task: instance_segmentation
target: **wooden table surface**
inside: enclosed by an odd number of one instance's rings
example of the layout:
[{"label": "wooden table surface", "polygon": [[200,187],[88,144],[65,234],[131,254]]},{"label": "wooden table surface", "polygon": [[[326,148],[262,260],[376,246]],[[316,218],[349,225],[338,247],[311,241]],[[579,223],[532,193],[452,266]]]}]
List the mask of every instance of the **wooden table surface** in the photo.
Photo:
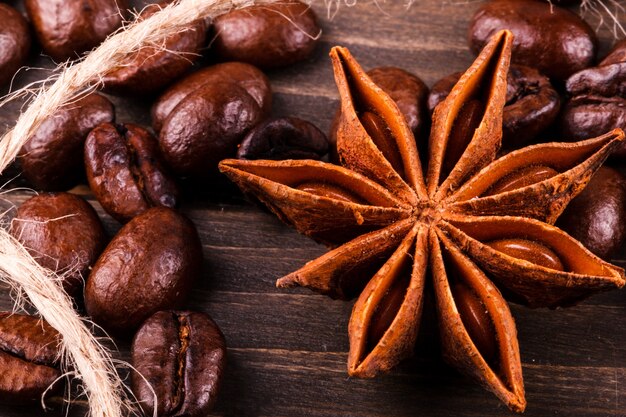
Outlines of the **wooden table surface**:
[{"label": "wooden table surface", "polygon": [[[212,415],[238,417],[257,416],[314,417],[357,416],[361,417],[404,416],[503,416],[512,414],[491,394],[440,362],[436,339],[425,337],[417,347],[416,355],[385,376],[372,380],[349,378],[346,371],[348,343],[347,325],[353,302],[334,301],[303,289],[281,290],[275,288],[275,280],[323,253],[325,249],[280,223],[273,215],[251,204],[223,180],[184,185],[187,199],[182,209],[197,225],[204,248],[204,272],[197,280],[188,308],[208,312],[222,328],[228,343],[228,366],[219,400]],[[324,31],[314,56],[305,63],[269,73],[274,91],[273,114],[298,116],[313,121],[326,132],[338,101],[327,53],[332,45],[346,45],[365,68],[387,65],[399,66],[418,74],[429,86],[444,75],[467,68],[473,58],[466,45],[467,24],[479,1],[418,0],[407,8],[405,1],[373,2],[361,0],[349,8],[343,0],[337,13],[329,12],[322,0],[314,0]],[[626,416],[626,293],[617,291],[596,296],[573,308],[552,310],[511,306],[517,324],[528,404],[525,416]],[[118,121],[149,124],[149,97],[139,102],[116,98]],[[0,132],[12,125],[19,111],[18,102],[0,109]],[[83,186],[74,191],[83,192],[100,213],[111,236],[120,226],[104,213]],[[41,415],[37,408],[13,408],[0,406],[0,416]],[[17,86],[48,76],[49,69],[25,71],[17,80]],[[29,65],[51,69],[52,63],[35,48]],[[5,205],[20,203],[32,193],[17,191],[4,195]],[[604,51],[612,42],[611,33],[605,28],[599,29]],[[12,304],[7,290],[0,293],[0,309],[10,309]],[[128,358],[128,343],[121,342],[117,358]],[[626,265],[625,250],[613,261],[620,266]],[[74,410],[73,415],[81,415],[85,409]],[[588,16],[595,26],[598,20]]]}]

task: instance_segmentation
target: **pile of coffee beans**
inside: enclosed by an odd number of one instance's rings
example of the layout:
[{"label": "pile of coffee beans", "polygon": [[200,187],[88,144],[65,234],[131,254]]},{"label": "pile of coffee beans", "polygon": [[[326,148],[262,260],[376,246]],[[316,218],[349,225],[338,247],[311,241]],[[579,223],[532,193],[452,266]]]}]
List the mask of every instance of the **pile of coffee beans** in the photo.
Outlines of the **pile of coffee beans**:
[{"label": "pile of coffee beans", "polygon": [[[63,287],[98,325],[115,337],[132,341],[132,364],[143,377],[132,374],[132,389],[147,416],[158,410],[158,416],[205,416],[215,402],[226,363],[226,340],[215,323],[206,314],[182,310],[202,267],[202,246],[194,224],[177,210],[183,198],[179,181],[210,181],[217,176],[217,162],[230,156],[245,159],[311,159],[336,161],[336,127],[340,115],[338,109],[328,137],[311,122],[293,117],[272,117],[272,87],[264,71],[308,60],[316,46],[320,30],[314,11],[298,0],[287,0],[275,5],[253,7],[229,13],[212,22],[200,20],[164,42],[163,48],[147,47],[128,58],[125,63],[103,77],[103,94],[153,97],[151,129],[131,123],[117,124],[114,106],[107,96],[94,92],[62,108],[44,122],[22,150],[17,162],[32,187],[43,192],[19,206],[10,231],[42,265],[63,274]],[[509,152],[535,142],[578,140],[596,136],[617,127],[626,128],[626,41],[622,40],[597,65],[598,41],[592,28],[576,14],[555,4],[571,4],[577,1],[497,0],[485,1],[471,20],[468,45],[476,53],[496,31],[508,27],[515,35],[513,62],[508,78],[502,152]],[[96,46],[121,26],[129,14],[124,0],[25,0],[26,13],[43,52],[58,61],[74,58]],[[55,349],[58,333],[30,316],[0,314],[0,397],[0,402],[36,401],[60,373]],[[585,190],[569,206],[557,224],[602,258],[609,259],[622,245],[626,236],[626,179],[618,170],[606,167],[599,170]],[[400,68],[382,67],[369,70],[370,77],[396,101],[415,136],[421,156],[427,155],[431,114],[460,77],[460,73],[446,74],[429,89],[419,77]],[[6,85],[27,58],[31,44],[29,23],[21,14],[6,4],[0,4],[0,86]],[[65,192],[85,180],[102,208],[124,226],[109,242],[96,211],[79,196]],[[144,19],[172,1],[162,1],[145,9],[138,18]],[[626,161],[626,145],[612,157],[615,164]],[[211,55],[218,63],[201,68],[203,55]]]},{"label": "pile of coffee beans", "polygon": [[[177,210],[182,198],[179,182],[188,179],[206,180],[216,176],[218,161],[238,155],[242,158],[324,158],[330,148],[325,135],[313,123],[295,118],[271,118],[272,92],[268,77],[259,68],[285,67],[309,58],[316,45],[320,30],[314,12],[306,4],[292,0],[269,6],[252,7],[224,15],[212,23],[201,19],[165,41],[163,47],[148,47],[140,50],[103,78],[103,90],[86,95],[60,109],[40,126],[19,154],[18,164],[30,186],[42,192],[19,206],[9,230],[41,265],[60,273],[64,289],[73,297],[77,308],[117,340],[132,340],[132,366],[142,375],[131,373],[133,392],[146,414],[199,417],[208,414],[216,400],[226,363],[226,341],[218,326],[204,313],[183,310],[194,283],[202,274],[202,245],[194,224]],[[57,359],[58,333],[34,317],[0,313],[0,403],[20,403],[39,400],[46,389],[62,374]],[[27,0],[24,6],[44,53],[57,60],[72,59],[94,47],[122,24],[122,16],[128,16],[123,0]],[[0,83],[7,83],[27,57],[31,42],[27,20],[9,6],[0,3],[0,19],[9,23],[0,31],[0,42],[9,35],[11,48],[0,49]],[[101,93],[116,95],[143,95],[153,98],[152,129],[131,123],[116,123],[116,112],[111,100]],[[86,181],[101,207],[124,226],[109,240],[97,212],[82,197],[66,191]],[[164,1],[146,8],[137,18],[144,19],[172,1]],[[212,55],[219,63],[201,69],[201,55]],[[63,384],[56,384],[46,395],[58,395]]]}]

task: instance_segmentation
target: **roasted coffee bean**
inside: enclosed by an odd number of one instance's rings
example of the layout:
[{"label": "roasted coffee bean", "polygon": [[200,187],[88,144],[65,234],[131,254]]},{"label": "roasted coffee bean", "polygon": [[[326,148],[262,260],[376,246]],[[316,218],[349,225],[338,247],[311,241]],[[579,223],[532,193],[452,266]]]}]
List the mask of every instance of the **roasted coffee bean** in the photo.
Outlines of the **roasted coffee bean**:
[{"label": "roasted coffee bean", "polygon": [[269,80],[265,74],[255,67],[246,63],[234,62],[228,62],[211,66],[198,71],[181,80],[168,89],[154,104],[151,111],[153,128],[156,132],[160,131],[165,120],[175,107],[188,96],[207,84],[225,85],[234,84],[245,89],[250,96],[256,101],[264,116],[268,116],[271,110],[272,94]]},{"label": "roasted coffee bean", "polygon": [[[618,43],[604,60],[596,67],[583,70],[572,75],[566,82],[566,89],[571,98],[564,107],[559,119],[559,125],[564,140],[580,140],[599,136],[615,128],[626,129],[626,40]],[[626,159],[626,145],[623,145],[612,156],[622,161]]]},{"label": "roasted coffee bean", "polygon": [[593,62],[597,53],[598,41],[592,28],[576,14],[564,8],[533,0],[496,0],[486,2],[478,9],[471,21],[469,31],[469,41],[471,49],[478,54],[493,34],[502,29],[509,29],[515,35],[512,60],[515,63],[534,67],[551,78],[564,80],[572,74],[590,66]]},{"label": "roasted coffee bean", "polygon": [[85,308],[94,321],[112,334],[121,335],[128,335],[153,313],[163,309],[178,308],[183,304],[189,293],[193,281],[200,272],[202,264],[202,248],[194,225],[187,219],[172,209],[160,207],[150,209],[134,218],[122,228],[105,249],[93,268],[86,283],[85,294]]},{"label": "roasted coffee bean", "polygon": [[[366,72],[375,83],[393,99],[404,116],[417,142],[418,149],[421,155],[426,155],[427,151],[430,122],[430,115],[427,110],[428,88],[420,78],[400,68],[394,67],[378,67]],[[336,132],[340,119],[340,110],[337,111],[331,125],[329,136],[331,147],[331,160],[338,161],[336,153]]]},{"label": "roasted coffee bean", "polygon": [[561,102],[559,95],[548,79],[533,68],[515,65],[510,68],[507,78],[507,94],[505,107],[503,115],[503,136],[510,147],[519,148],[525,145],[534,139],[554,122],[559,113]]},{"label": "roasted coffee bean", "polygon": [[7,5],[0,3],[0,22],[2,22],[0,29],[0,88],[11,80],[16,72],[24,63],[28,55],[31,43],[30,34],[27,22],[18,11]]},{"label": "roasted coffee bean", "polygon": [[[519,65],[512,65],[507,76],[507,93],[503,116],[503,130],[502,147],[509,149],[521,148],[535,138],[555,121],[560,109],[560,98],[558,93],[553,87],[548,78],[542,75],[535,69]],[[431,113],[438,104],[446,98],[463,73],[454,73],[440,80],[434,85],[428,98],[428,106]]]},{"label": "roasted coffee bean", "polygon": [[534,241],[518,238],[496,240],[485,243],[489,246],[500,252],[512,257],[525,260],[532,263],[551,269],[559,271],[564,271],[565,269],[558,255],[553,250],[542,244]]},{"label": "roasted coffee bean", "polygon": [[98,45],[110,34],[121,26],[126,5],[124,0],[25,0],[25,6],[29,17],[34,26],[36,34],[45,52],[58,61],[75,58],[81,53],[89,50]]},{"label": "roasted coffee bean", "polygon": [[[59,346],[60,342],[60,334],[48,324],[35,317],[7,312],[2,312],[0,316],[0,375],[0,403],[9,404],[22,404],[39,401],[46,390],[62,376],[58,362],[60,358]],[[58,391],[62,384],[56,384],[48,394]]]},{"label": "roasted coffee bean", "polygon": [[567,80],[566,85],[567,93],[573,96],[586,95],[598,95],[606,97],[611,97],[616,96],[624,98],[626,95],[626,42],[621,42],[616,45],[606,58],[599,63],[598,67],[591,68],[575,73]]},{"label": "roasted coffee bean", "polygon": [[[160,47],[145,46],[127,58],[114,69],[103,77],[105,91],[124,95],[153,93],[168,85],[185,73],[200,56],[201,49],[205,46],[208,27],[204,20],[199,20],[192,24],[185,30],[168,37]],[[164,1],[157,4],[152,4],[143,9],[139,17],[145,20],[172,1]]]},{"label": "roasted coffee bean", "polygon": [[176,183],[167,171],[162,160],[156,138],[140,126],[131,124],[117,125],[105,123],[91,131],[85,143],[85,167],[90,188],[104,209],[120,222],[125,222],[151,207],[160,206],[174,208],[177,204],[179,192]]},{"label": "roasted coffee bean", "polygon": [[195,92],[184,98],[171,112],[163,124],[159,137],[159,144],[166,161],[176,174],[183,176],[207,177],[217,173],[217,164],[223,159],[235,156],[239,144],[247,132],[263,119],[264,113],[256,100],[244,88],[232,83],[220,84],[209,83],[204,85]]},{"label": "roasted coffee bean", "polygon": [[106,236],[101,222],[93,208],[81,198],[75,195],[66,193],[47,193],[35,196],[27,200],[18,208],[16,216],[11,223],[10,233],[23,244],[40,265],[46,268],[63,273],[63,287],[69,295],[76,296],[82,293],[84,279],[88,276],[89,269],[96,261],[106,243]]},{"label": "roasted coffee bean", "polygon": [[626,179],[620,172],[608,167],[601,167],[594,175],[585,189],[571,201],[557,222],[557,226],[579,241],[592,252],[601,258],[608,260],[621,248],[626,238]]},{"label": "roasted coffee bean", "polygon": [[145,321],[134,337],[131,350],[132,365],[137,372],[132,374],[132,390],[146,416],[153,416],[156,409],[158,417],[205,417],[215,404],[226,364],[226,346],[224,337],[216,324],[206,314],[188,311],[159,311]]},{"label": "roasted coffee bean", "polygon": [[328,153],[328,141],[325,136],[316,126],[309,122],[298,118],[290,117],[274,118],[262,122],[249,131],[241,143],[237,152],[237,158],[250,160],[261,159],[279,160],[288,159],[312,159],[319,160]]},{"label": "roasted coffee bean", "polygon": [[216,37],[212,47],[221,60],[246,62],[265,69],[290,65],[308,58],[311,54],[318,40],[320,31],[315,14],[309,5],[293,0],[289,0],[271,4],[253,6],[230,12],[218,17],[213,22]]},{"label": "roasted coffee bean", "polygon": [[50,191],[65,190],[75,185],[81,177],[84,171],[83,154],[84,142],[90,131],[101,123],[112,122],[115,117],[113,104],[103,96],[96,94],[92,94],[62,108],[46,119],[23,147],[20,153],[19,159],[24,175],[37,189]]},{"label": "roasted coffee bean", "polygon": [[454,301],[465,328],[476,347],[486,361],[489,362],[495,357],[498,350],[497,344],[496,333],[493,327],[493,323],[489,315],[485,306],[471,288],[462,282],[458,281],[451,286]]}]

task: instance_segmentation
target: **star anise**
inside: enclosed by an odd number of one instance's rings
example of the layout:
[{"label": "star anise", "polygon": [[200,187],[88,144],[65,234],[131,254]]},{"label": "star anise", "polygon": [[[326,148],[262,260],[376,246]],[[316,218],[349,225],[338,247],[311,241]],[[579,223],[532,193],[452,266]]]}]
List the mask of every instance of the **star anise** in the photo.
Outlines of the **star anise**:
[{"label": "star anise", "polygon": [[245,192],[254,194],[285,222],[294,225],[298,231],[336,248],[276,282],[279,287],[301,285],[335,298],[349,298],[360,293],[350,317],[348,372],[353,376],[372,377],[391,368],[413,353],[426,285],[434,289],[444,359],[491,391],[514,411],[522,412],[526,404],[515,323],[500,289],[508,299],[534,307],[568,306],[596,292],[625,285],[624,270],[598,259],[573,238],[551,225],[625,135],[619,129],[597,138],[575,143],[550,143],[530,146],[495,159],[500,144],[512,35],[506,30],[495,35],[434,114],[429,146],[428,171],[424,177],[413,135],[394,102],[368,78],[346,48],[334,47],[330,53],[341,100],[341,117],[336,140],[343,167],[316,161],[262,161],[224,160],[219,168]]}]

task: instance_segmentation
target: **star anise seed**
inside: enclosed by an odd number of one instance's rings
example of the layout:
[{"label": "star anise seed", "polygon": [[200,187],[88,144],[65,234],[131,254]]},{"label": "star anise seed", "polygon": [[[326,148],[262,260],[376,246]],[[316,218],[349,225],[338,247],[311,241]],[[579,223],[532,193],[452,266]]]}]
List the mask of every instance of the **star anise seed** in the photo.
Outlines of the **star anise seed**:
[{"label": "star anise seed", "polygon": [[505,31],[496,34],[433,114],[427,174],[425,178],[413,135],[394,102],[369,78],[345,48],[333,47],[331,57],[341,100],[341,119],[337,131],[337,145],[342,167],[316,161],[260,161],[224,160],[219,168],[245,192],[254,194],[285,222],[294,226],[298,231],[335,248],[276,282],[279,287],[304,286],[337,299],[358,296],[350,318],[348,372],[352,376],[371,377],[388,370],[413,353],[427,279],[434,289],[444,359],[499,397],[513,411],[522,412],[526,405],[515,322],[499,289],[511,300],[535,307],[555,307],[573,304],[595,292],[621,287],[626,283],[623,270],[599,259],[568,235],[551,225],[625,135],[619,130],[578,143],[549,143],[526,147],[495,160],[502,136],[502,116],[512,41],[512,33]]}]

